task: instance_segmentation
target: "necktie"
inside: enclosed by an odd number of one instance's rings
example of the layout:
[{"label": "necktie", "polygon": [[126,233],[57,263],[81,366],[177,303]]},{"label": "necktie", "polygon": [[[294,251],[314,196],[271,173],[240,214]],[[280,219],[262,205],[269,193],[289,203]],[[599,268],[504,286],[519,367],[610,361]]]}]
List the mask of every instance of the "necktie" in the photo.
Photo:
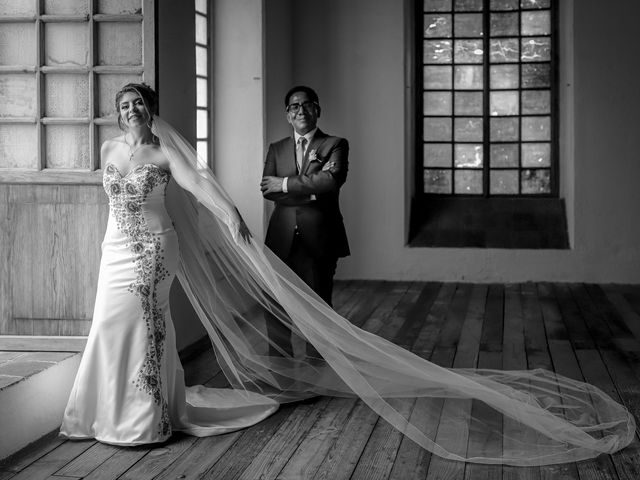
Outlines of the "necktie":
[{"label": "necktie", "polygon": [[296,161],[298,169],[298,172],[301,172],[304,158],[304,153],[305,145],[307,141],[305,137],[299,137],[297,144],[296,153]]}]

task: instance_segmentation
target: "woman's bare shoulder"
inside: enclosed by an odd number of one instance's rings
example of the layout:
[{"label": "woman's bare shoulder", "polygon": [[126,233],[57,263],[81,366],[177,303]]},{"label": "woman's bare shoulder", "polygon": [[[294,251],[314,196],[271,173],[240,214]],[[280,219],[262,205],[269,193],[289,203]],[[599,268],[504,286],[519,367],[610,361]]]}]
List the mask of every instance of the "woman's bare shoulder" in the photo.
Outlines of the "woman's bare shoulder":
[{"label": "woman's bare shoulder", "polygon": [[102,144],[101,149],[102,152],[109,151],[121,145],[126,143],[124,135],[119,135],[121,136],[114,137],[110,139],[106,139]]}]

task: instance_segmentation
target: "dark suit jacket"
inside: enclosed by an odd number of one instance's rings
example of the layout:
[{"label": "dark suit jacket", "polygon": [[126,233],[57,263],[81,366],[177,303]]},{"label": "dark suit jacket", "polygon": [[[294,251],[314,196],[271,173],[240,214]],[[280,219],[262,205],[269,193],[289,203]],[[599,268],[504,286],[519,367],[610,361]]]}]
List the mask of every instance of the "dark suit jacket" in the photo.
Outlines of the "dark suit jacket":
[{"label": "dark suit jacket", "polygon": [[[348,168],[348,154],[349,146],[346,139],[327,135],[318,128],[307,149],[301,171],[297,172],[294,137],[287,137],[269,146],[264,168],[263,176],[288,177],[288,193],[268,193],[264,197],[275,202],[275,209],[271,217],[266,235],[265,244],[281,258],[286,258],[289,253],[296,226],[301,236],[301,240],[315,258],[334,258],[348,256],[350,253],[342,215],[339,209],[339,190],[346,179]],[[323,166],[328,162],[335,162],[335,166],[328,170],[323,171]],[[312,200],[310,195],[315,195],[316,199]]]}]

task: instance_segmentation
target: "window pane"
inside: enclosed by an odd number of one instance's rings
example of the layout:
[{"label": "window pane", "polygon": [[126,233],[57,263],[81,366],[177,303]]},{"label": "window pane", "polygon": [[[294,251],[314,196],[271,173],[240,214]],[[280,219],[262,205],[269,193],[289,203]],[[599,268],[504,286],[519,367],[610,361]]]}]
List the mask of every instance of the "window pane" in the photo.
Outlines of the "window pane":
[{"label": "window pane", "polygon": [[35,27],[33,23],[2,23],[0,29],[0,65],[14,65],[35,66],[36,62],[36,54]]},{"label": "window pane", "polygon": [[483,92],[454,92],[454,111],[456,115],[482,115],[483,96]]},{"label": "window pane", "polygon": [[530,38],[522,39],[522,62],[535,62],[550,61],[551,41],[549,37],[537,37],[535,38]]},{"label": "window pane", "polygon": [[198,109],[197,112],[197,119],[196,117],[197,123],[196,125],[197,129],[197,138],[208,138],[208,115],[206,110],[202,110]]},{"label": "window pane", "polygon": [[514,194],[518,194],[518,170],[498,170],[496,171],[491,171],[490,176],[490,193],[495,195]]},{"label": "window pane", "polygon": [[483,47],[482,40],[455,40],[455,59],[456,63],[483,63]]},{"label": "window pane", "polygon": [[521,175],[522,187],[522,194],[549,194],[551,191],[550,170],[542,169],[537,170],[523,170]]},{"label": "window pane", "polygon": [[427,141],[451,141],[452,137],[451,118],[426,117],[424,121],[424,127],[423,138]]},{"label": "window pane", "polygon": [[424,0],[423,6],[425,11],[451,11],[452,0]]},{"label": "window pane", "polygon": [[455,27],[454,31],[456,36],[465,37],[478,37],[483,35],[483,18],[482,14],[459,14],[454,17]]},{"label": "window pane", "polygon": [[495,116],[519,115],[519,95],[517,91],[503,91],[499,92],[490,92],[490,115]]},{"label": "window pane", "polygon": [[491,89],[511,89],[519,87],[519,65],[494,65],[490,67],[490,83]]},{"label": "window pane", "polygon": [[524,143],[522,146],[522,167],[550,167],[551,163],[551,149],[549,143]]},{"label": "window pane", "polygon": [[207,13],[207,4],[208,0],[196,0],[196,8],[195,6],[196,11],[205,14]]},{"label": "window pane", "polygon": [[483,138],[483,119],[476,117],[459,117],[455,119],[455,130],[454,137],[455,141],[473,141],[482,142]]},{"label": "window pane", "polygon": [[550,117],[522,117],[522,140],[551,140],[550,131]]},{"label": "window pane", "polygon": [[483,11],[483,0],[455,0],[455,11]]},{"label": "window pane", "polygon": [[36,4],[32,1],[18,0],[0,0],[0,15],[13,16],[20,16],[35,15],[36,13],[35,8]]},{"label": "window pane", "polygon": [[197,78],[196,81],[197,105],[201,107],[208,107],[208,83],[207,79]]},{"label": "window pane", "polygon": [[196,29],[195,42],[206,45],[208,43],[207,39],[208,35],[207,22],[207,18],[200,15],[196,15],[195,18],[195,31]]},{"label": "window pane", "polygon": [[199,157],[206,162],[208,162],[208,142],[206,141],[198,141],[197,144],[197,152]]},{"label": "window pane", "polygon": [[141,24],[136,22],[101,22],[97,24],[98,34],[98,65],[130,66],[137,65],[142,65],[142,45]]},{"label": "window pane", "polygon": [[111,117],[116,118],[117,114],[115,104],[115,94],[125,85],[129,83],[138,83],[143,80],[139,75],[115,74],[99,74],[96,78],[97,82],[98,102],[97,116],[102,117]]},{"label": "window pane", "polygon": [[452,40],[424,40],[423,63],[452,63]]},{"label": "window pane", "polygon": [[444,37],[448,38],[452,36],[452,32],[451,15],[447,14],[424,14],[424,37]]},{"label": "window pane", "polygon": [[0,124],[0,168],[25,168],[38,169],[37,137],[36,125],[15,124],[17,125]]},{"label": "window pane", "polygon": [[33,92],[36,90],[36,78],[34,74],[2,74],[0,77],[0,117],[36,117],[36,97]]},{"label": "window pane", "polygon": [[45,108],[44,115],[47,117],[89,117],[89,77],[86,75],[62,74],[48,74],[44,76],[45,91],[44,89]]},{"label": "window pane", "polygon": [[88,14],[89,12],[87,0],[44,0],[44,14],[55,14],[59,15],[68,14],[73,15]]},{"label": "window pane", "polygon": [[519,34],[518,27],[519,16],[518,13],[499,13],[497,14],[491,14],[490,20],[491,26],[491,36],[511,36]]},{"label": "window pane", "polygon": [[503,141],[519,141],[519,118],[490,118],[490,140],[498,142]]},{"label": "window pane", "polygon": [[44,23],[45,65],[52,66],[87,66],[89,55],[88,48],[88,23],[83,22],[79,23]]},{"label": "window pane", "polygon": [[67,125],[48,125],[45,127],[46,147],[46,168],[90,169],[89,152],[89,132],[87,126]]},{"label": "window pane", "polygon": [[551,31],[551,22],[550,11],[531,11],[531,12],[522,12],[522,35],[550,35]]},{"label": "window pane", "polygon": [[521,0],[521,7],[524,9],[535,9],[550,8],[550,0]]},{"label": "window pane", "polygon": [[519,144],[492,144],[490,148],[490,165],[492,168],[501,167],[519,167]]},{"label": "window pane", "polygon": [[424,92],[424,115],[452,115],[452,96],[451,92]]},{"label": "window pane", "polygon": [[490,5],[491,10],[518,10],[518,0],[491,0]]},{"label": "window pane", "polygon": [[478,90],[483,88],[483,67],[479,66],[456,66],[454,72],[455,77],[454,80],[454,85],[456,89],[465,90]]},{"label": "window pane", "polygon": [[[417,19],[418,27],[424,21],[423,64],[424,84],[422,117],[423,125],[423,163],[426,193],[522,195],[526,170],[529,195],[550,189],[552,170],[555,166],[552,157],[553,145],[552,60],[553,13],[550,0],[423,0],[425,14]],[[491,36],[483,41],[485,26]],[[545,175],[549,175],[546,186],[540,187],[545,181]],[[490,71],[483,70],[486,61]]]},{"label": "window pane", "polygon": [[483,190],[482,179],[482,171],[464,170],[455,170],[455,184],[454,191],[458,194],[482,194]]},{"label": "window pane", "polygon": [[450,194],[452,190],[452,182],[451,178],[452,172],[449,170],[424,170],[424,193]]},{"label": "window pane", "polygon": [[424,152],[423,159],[423,167],[451,167],[452,161],[452,144],[424,144],[423,151]]},{"label": "window pane", "polygon": [[522,65],[522,84],[523,88],[529,88],[550,87],[551,83],[551,78],[550,65],[545,63],[546,64],[526,64]]},{"label": "window pane", "polygon": [[98,0],[98,12],[105,14],[127,14],[142,13],[141,0]]},{"label": "window pane", "polygon": [[196,75],[207,76],[208,72],[207,63],[207,49],[204,47],[196,46]]},{"label": "window pane", "polygon": [[448,66],[430,66],[428,67],[424,67],[424,89],[451,89],[452,85],[452,68]]},{"label": "window pane", "polygon": [[483,146],[480,144],[456,144],[455,149],[454,164],[456,168],[482,168],[483,164]]},{"label": "window pane", "polygon": [[547,114],[551,112],[550,91],[546,90],[531,90],[531,91],[522,91],[522,113],[527,114]]},{"label": "window pane", "polygon": [[519,42],[517,38],[508,38],[506,39],[492,39],[490,43],[490,59],[492,63],[512,63],[520,61],[519,54]]}]

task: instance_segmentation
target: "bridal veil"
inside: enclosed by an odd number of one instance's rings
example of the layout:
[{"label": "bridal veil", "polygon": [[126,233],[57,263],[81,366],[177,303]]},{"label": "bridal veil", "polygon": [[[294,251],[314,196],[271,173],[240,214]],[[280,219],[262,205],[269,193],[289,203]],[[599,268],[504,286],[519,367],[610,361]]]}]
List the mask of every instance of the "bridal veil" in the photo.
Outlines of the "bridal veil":
[{"label": "bridal veil", "polygon": [[[358,397],[379,415],[422,447],[444,458],[463,461],[527,466],[579,461],[621,449],[633,441],[636,423],[630,412],[596,387],[543,370],[517,371],[442,368],[386,340],[356,327],[329,307],[270,251],[255,241],[244,243],[230,214],[212,198],[200,205],[191,194],[172,183],[167,194],[167,205],[178,233],[181,254],[178,278],[210,337],[219,365],[234,389],[258,392],[282,403],[319,395]],[[230,200],[211,172],[188,142],[160,117],[154,117],[153,128],[167,157],[179,155],[190,162],[222,198]],[[269,356],[269,343],[275,341],[266,334],[265,322],[280,322],[292,331],[294,352]],[[441,442],[437,431],[452,427],[463,434],[458,441]],[[466,438],[476,433],[497,440],[483,445],[467,444]],[[403,401],[416,401],[413,416],[402,414],[396,406]],[[313,345],[323,358],[306,358],[305,341]],[[488,445],[503,445],[495,452]]]}]

